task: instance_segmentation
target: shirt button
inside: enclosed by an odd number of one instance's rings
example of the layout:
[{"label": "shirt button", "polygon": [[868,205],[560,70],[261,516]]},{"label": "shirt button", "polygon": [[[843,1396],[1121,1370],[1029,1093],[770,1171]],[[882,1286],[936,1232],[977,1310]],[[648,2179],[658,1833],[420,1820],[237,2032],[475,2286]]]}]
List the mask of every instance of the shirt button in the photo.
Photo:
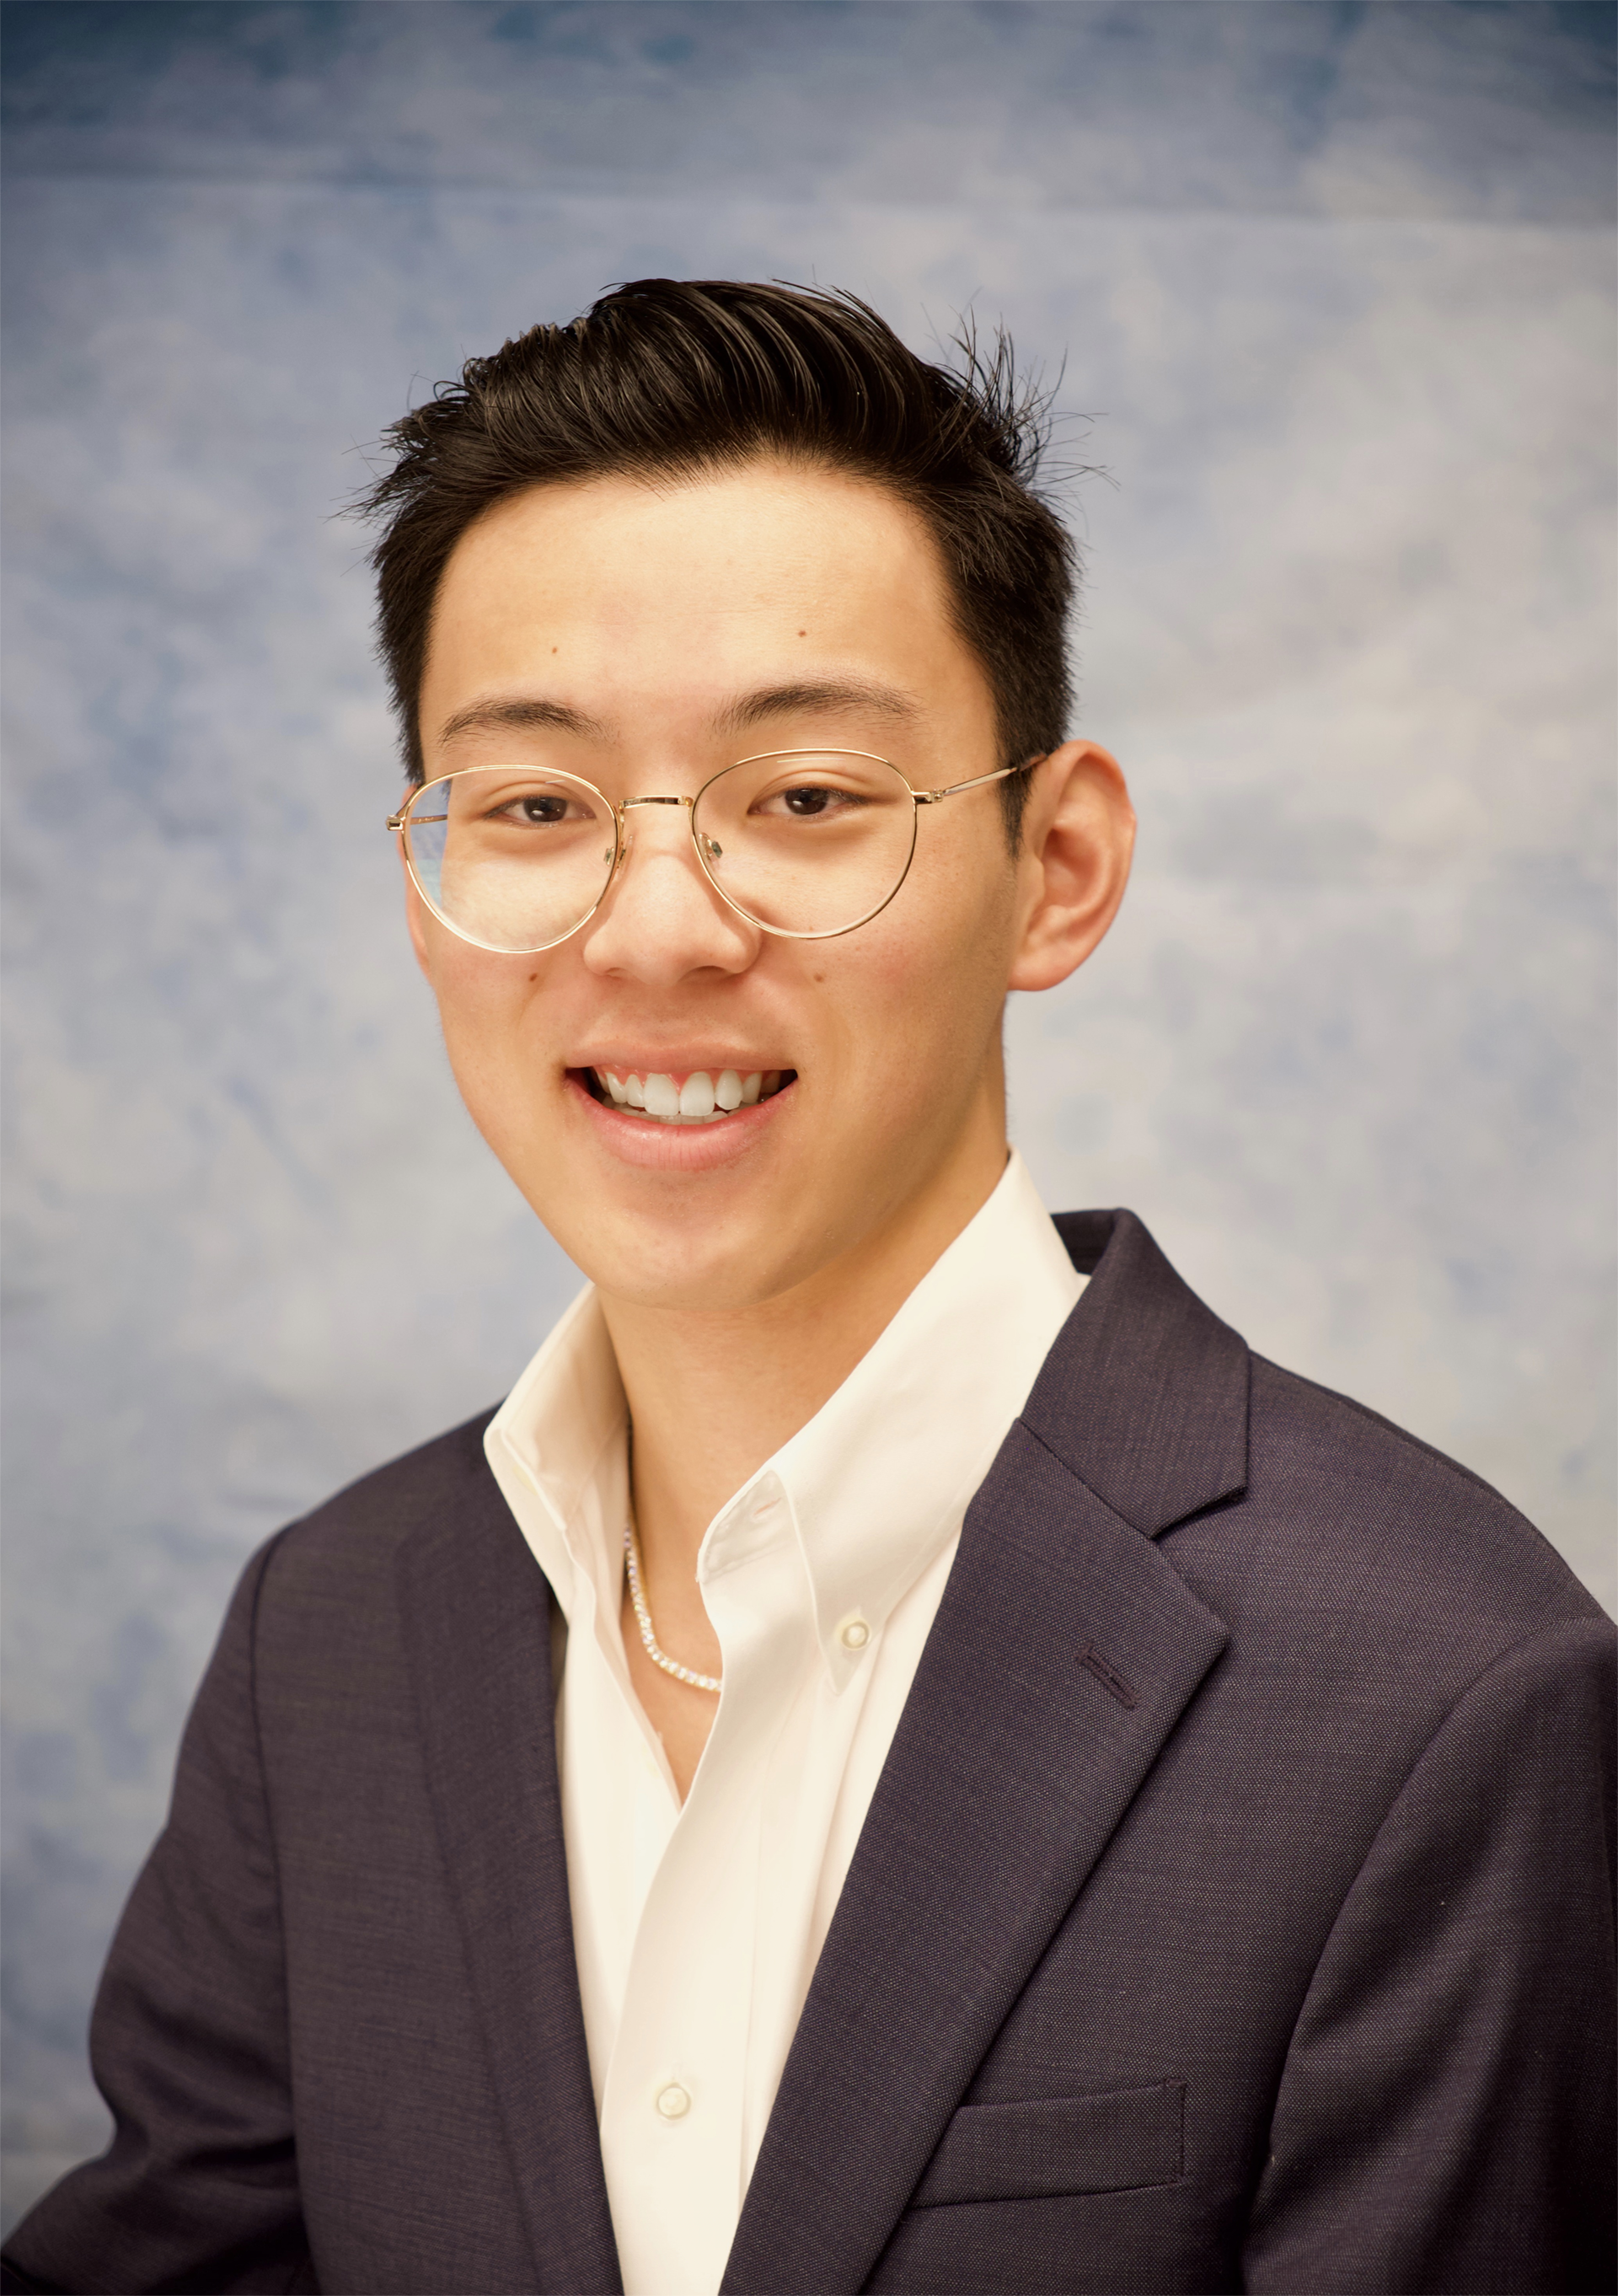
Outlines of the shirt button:
[{"label": "shirt button", "polygon": [[685,2116],[691,2109],[691,2100],[686,2089],[677,2083],[670,2083],[660,2091],[656,2099],[657,2112],[666,2120],[676,2120]]},{"label": "shirt button", "polygon": [[845,1620],[838,1629],[838,1638],[845,1649],[854,1652],[862,1651],[870,1642],[870,1631],[869,1624],[863,1618],[856,1614]]}]

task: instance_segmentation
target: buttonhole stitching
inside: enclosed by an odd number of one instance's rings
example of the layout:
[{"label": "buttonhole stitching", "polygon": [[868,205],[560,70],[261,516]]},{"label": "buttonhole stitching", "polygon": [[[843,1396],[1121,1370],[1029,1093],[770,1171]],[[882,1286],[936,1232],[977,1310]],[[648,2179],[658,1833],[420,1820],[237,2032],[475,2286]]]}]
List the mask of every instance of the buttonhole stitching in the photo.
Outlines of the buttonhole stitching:
[{"label": "buttonhole stitching", "polygon": [[1134,1685],[1113,1666],[1091,1644],[1081,1652],[1079,1661],[1123,1707],[1132,1710],[1138,1702],[1138,1693]]}]

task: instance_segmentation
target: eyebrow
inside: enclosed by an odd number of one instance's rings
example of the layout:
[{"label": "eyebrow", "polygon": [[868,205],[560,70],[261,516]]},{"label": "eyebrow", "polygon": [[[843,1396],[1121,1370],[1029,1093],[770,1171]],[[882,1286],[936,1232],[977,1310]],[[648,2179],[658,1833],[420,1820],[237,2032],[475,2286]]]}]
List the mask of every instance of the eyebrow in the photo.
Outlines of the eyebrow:
[{"label": "eyebrow", "polygon": [[[901,689],[874,681],[830,678],[789,682],[736,697],[720,709],[713,721],[716,732],[737,734],[780,716],[827,716],[858,711],[895,723],[913,723],[922,715],[919,701]],[[540,696],[477,701],[453,714],[439,729],[442,743],[478,731],[518,729],[561,731],[585,739],[607,739],[612,730],[601,721],[568,704]]]},{"label": "eyebrow", "polygon": [[832,678],[794,682],[759,690],[729,702],[715,715],[715,730],[739,734],[772,718],[786,715],[829,715],[857,711],[884,718],[891,723],[914,723],[922,715],[919,701],[901,689],[872,681]]},{"label": "eyebrow", "polygon": [[454,713],[441,727],[439,740],[445,742],[470,732],[518,728],[559,730],[587,738],[604,736],[609,730],[601,722],[567,704],[538,697],[476,702]]}]

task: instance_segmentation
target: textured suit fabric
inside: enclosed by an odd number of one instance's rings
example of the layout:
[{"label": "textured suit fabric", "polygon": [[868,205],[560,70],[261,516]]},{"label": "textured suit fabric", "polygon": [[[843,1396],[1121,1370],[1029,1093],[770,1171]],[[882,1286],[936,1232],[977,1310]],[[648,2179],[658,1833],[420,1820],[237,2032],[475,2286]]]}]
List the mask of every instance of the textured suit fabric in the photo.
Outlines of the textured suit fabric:
[{"label": "textured suit fabric", "polygon": [[[1058,1222],[1091,1282],[977,1499],[800,2021],[723,2281],[734,2296],[848,2291],[1577,2292],[1613,2287],[1613,1628],[1546,1544],[1485,1486],[1367,1412],[1258,1360],[1186,1290],[1128,1213]],[[96,2005],[92,2051],[118,2124],[110,2153],[64,2179],[13,2235],[14,2285],[61,2290],[609,2291],[618,2288],[573,1964],[552,1734],[547,1588],[487,1474],[474,1424],[380,1472],[270,1543],[246,1571],[184,1738],[170,1822],[131,1898]]]}]

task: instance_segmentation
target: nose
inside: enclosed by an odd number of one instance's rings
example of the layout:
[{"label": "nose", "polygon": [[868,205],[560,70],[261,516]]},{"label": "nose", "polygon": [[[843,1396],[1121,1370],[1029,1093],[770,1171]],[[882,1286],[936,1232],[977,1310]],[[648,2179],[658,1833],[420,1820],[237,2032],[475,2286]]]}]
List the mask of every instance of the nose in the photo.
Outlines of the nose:
[{"label": "nose", "polygon": [[602,904],[584,932],[584,962],[593,972],[666,988],[701,971],[740,973],[754,962],[764,936],[722,901],[704,874],[694,850],[688,806],[632,804],[626,810],[625,852]]}]

